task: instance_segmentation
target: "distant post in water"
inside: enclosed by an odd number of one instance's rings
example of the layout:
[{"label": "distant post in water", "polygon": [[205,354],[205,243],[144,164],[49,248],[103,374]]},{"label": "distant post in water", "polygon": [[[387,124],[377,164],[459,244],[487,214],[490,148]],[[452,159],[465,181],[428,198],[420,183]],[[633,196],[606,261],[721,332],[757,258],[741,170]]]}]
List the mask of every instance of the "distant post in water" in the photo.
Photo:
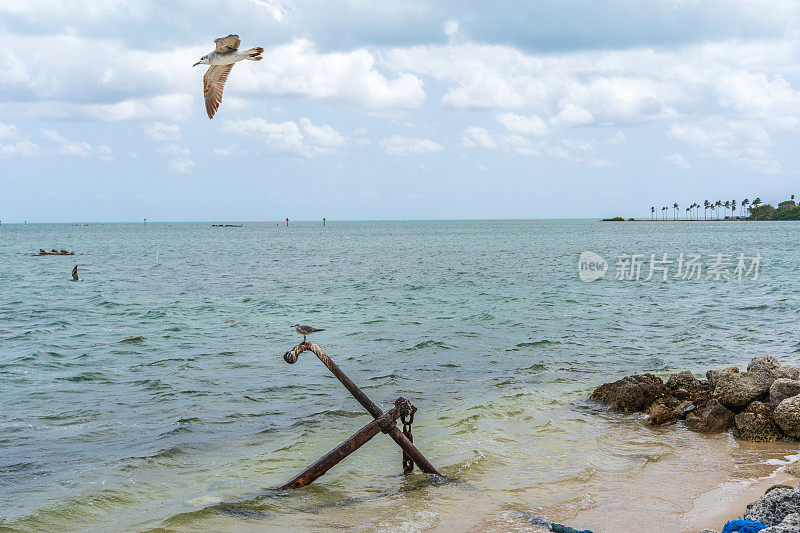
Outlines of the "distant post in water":
[{"label": "distant post in water", "polygon": [[287,216],[286,221],[286,225],[288,228],[289,224],[289,219]]},{"label": "distant post in water", "polygon": [[327,225],[326,224],[326,219],[327,218],[323,217],[323,226]]},{"label": "distant post in water", "polygon": [[144,225],[145,223],[146,225],[147,220],[145,217],[143,220]]}]

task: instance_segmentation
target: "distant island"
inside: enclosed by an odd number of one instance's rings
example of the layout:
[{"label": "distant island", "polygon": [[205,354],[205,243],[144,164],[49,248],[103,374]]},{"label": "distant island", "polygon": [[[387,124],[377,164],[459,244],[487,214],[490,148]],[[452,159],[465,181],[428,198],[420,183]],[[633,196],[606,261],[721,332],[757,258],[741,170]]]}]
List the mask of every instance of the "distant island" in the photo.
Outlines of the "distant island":
[{"label": "distant island", "polygon": [[[601,221],[640,221],[644,220],[657,221],[661,220],[686,221],[721,220],[749,220],[753,221],[776,220],[800,220],[800,206],[795,201],[795,196],[791,195],[790,199],[778,203],[777,208],[769,204],[764,204],[759,197],[752,201],[746,198],[739,203],[735,200],[710,202],[706,199],[703,204],[693,203],[684,208],[685,217],[679,219],[680,209],[679,203],[675,203],[671,206],[662,206],[658,217],[655,205],[650,207],[651,217],[647,219],[639,219],[619,217],[605,218]],[[703,217],[700,216],[700,208],[703,208]],[[712,214],[709,218],[709,209]]]}]

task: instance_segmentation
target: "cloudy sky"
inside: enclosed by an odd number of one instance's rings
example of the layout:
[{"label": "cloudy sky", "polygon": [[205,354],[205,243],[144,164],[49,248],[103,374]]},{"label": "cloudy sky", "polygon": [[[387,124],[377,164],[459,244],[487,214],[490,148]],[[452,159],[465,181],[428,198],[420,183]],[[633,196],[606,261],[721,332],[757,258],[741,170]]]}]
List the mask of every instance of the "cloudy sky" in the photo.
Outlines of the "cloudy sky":
[{"label": "cloudy sky", "polygon": [[[382,0],[178,0],[167,3],[144,0],[0,0],[0,195],[0,220],[11,221],[241,220],[316,219],[523,218],[649,216],[649,207],[748,197],[774,201],[800,191],[800,2],[793,0],[573,0],[546,1]],[[202,102],[203,66],[190,66],[213,47],[213,38],[238,33],[243,47],[264,46],[264,61],[237,63],[228,81],[220,111],[209,121]]]}]

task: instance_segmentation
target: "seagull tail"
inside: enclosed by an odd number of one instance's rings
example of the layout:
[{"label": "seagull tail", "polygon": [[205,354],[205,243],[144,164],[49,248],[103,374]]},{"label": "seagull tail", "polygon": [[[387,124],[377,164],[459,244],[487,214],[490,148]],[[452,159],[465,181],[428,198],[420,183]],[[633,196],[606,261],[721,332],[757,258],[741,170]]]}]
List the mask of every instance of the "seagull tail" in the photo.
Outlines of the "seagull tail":
[{"label": "seagull tail", "polygon": [[247,59],[255,61],[259,61],[262,59],[261,54],[263,52],[263,48],[259,47],[255,47],[257,48],[252,48],[245,51],[248,55]]}]

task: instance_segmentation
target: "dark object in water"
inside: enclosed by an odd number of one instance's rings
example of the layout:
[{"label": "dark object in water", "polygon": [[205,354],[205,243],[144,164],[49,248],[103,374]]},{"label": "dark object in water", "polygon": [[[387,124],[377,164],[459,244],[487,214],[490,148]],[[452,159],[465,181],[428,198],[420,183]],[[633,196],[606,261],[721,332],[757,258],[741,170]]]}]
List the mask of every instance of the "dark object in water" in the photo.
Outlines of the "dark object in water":
[{"label": "dark object in water", "polygon": [[40,249],[38,254],[32,254],[35,256],[59,255],[75,255],[75,253],[74,252],[70,252],[66,250],[58,250],[54,249],[49,252],[45,251],[44,249]]},{"label": "dark object in water", "polygon": [[[415,462],[423,472],[441,475],[414,445],[411,427],[416,409],[408,400],[401,398],[396,399],[394,408],[385,413],[364,394],[327,355],[317,344],[304,342],[284,354],[285,361],[291,364],[295,363],[302,352],[306,350],[312,351],[357,400],[375,419],[364,427],[342,444],[324,456],[290,481],[280,487],[282,489],[299,488],[311,483],[374,436],[380,431],[389,435],[403,450],[403,468],[406,473],[412,472]],[[395,420],[399,417],[403,423],[402,432],[395,424]]]},{"label": "dark object in water", "polygon": [[72,277],[71,281],[84,281],[78,278],[78,265],[75,265],[71,273]]},{"label": "dark object in water", "polygon": [[241,227],[244,225],[240,224],[213,224],[210,226],[215,227]]},{"label": "dark object in water", "polygon": [[145,340],[143,336],[136,336],[134,337],[127,338],[121,341],[120,342],[120,343],[133,342]]}]

